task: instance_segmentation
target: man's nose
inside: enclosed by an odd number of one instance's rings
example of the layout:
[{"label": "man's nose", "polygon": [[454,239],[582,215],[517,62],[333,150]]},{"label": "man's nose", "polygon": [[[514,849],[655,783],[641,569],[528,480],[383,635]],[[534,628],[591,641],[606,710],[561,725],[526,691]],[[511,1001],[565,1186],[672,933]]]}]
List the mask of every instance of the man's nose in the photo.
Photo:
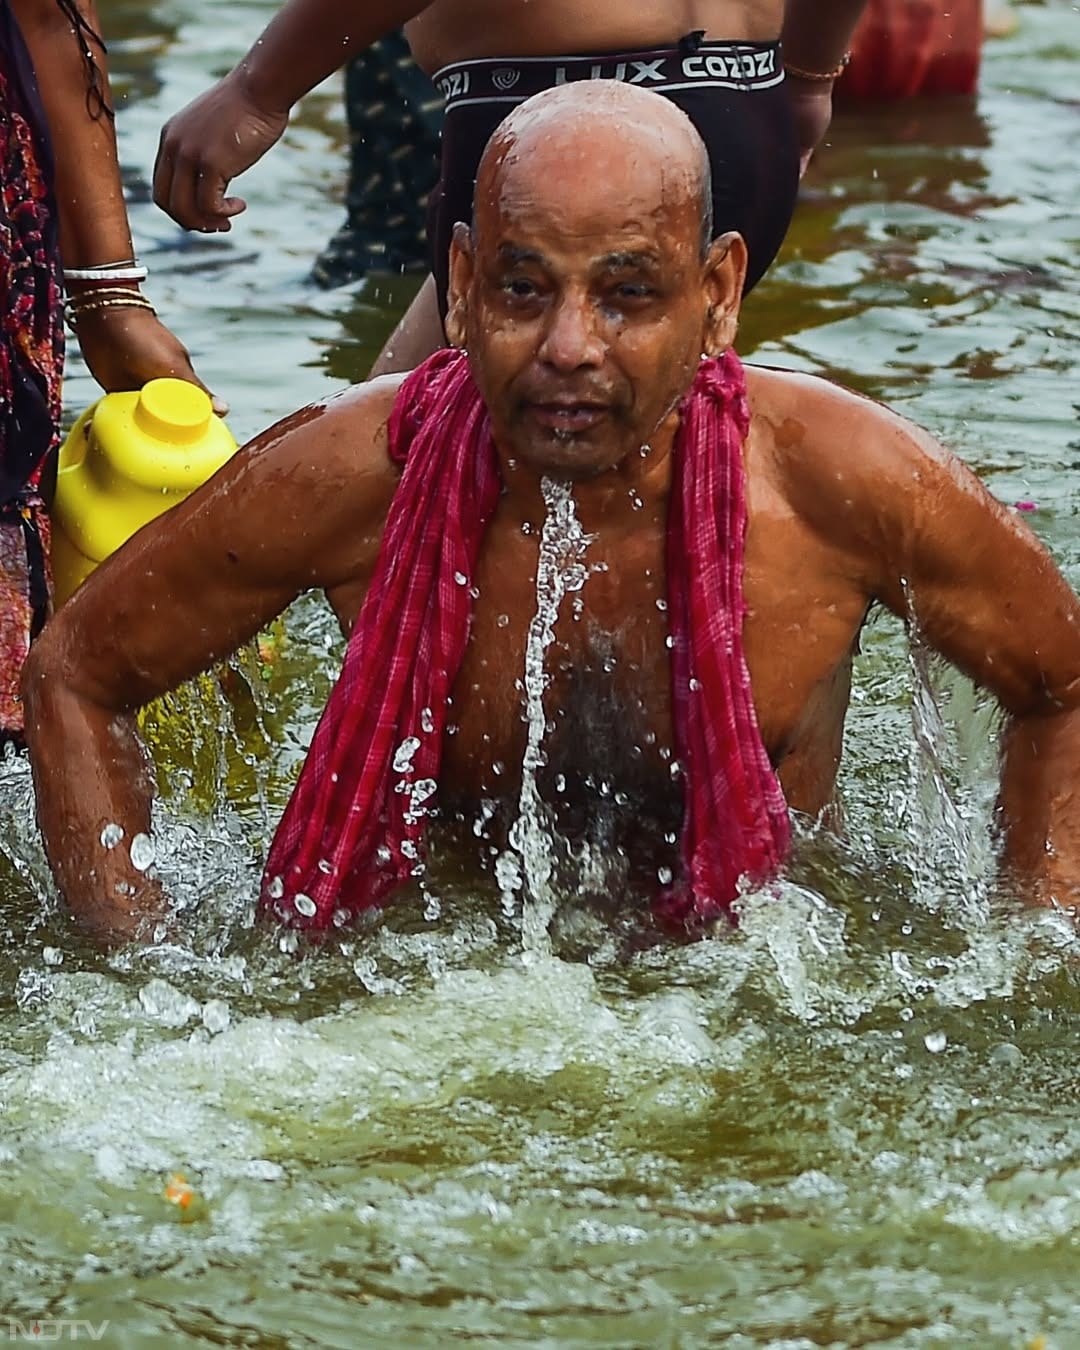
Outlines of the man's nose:
[{"label": "man's nose", "polygon": [[599,318],[588,296],[577,292],[570,292],[561,296],[550,311],[539,357],[556,370],[569,373],[584,366],[595,367],[603,364],[604,344],[599,328]]}]

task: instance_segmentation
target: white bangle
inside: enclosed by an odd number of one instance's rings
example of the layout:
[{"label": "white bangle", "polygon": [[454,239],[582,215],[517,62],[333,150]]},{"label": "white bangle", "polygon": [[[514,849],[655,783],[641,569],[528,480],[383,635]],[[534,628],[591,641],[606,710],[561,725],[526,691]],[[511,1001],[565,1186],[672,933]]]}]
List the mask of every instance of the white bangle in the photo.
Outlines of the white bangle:
[{"label": "white bangle", "polygon": [[141,264],[134,263],[122,265],[113,265],[76,269],[64,269],[63,275],[65,281],[86,282],[132,281],[141,282],[148,278],[148,269]]}]

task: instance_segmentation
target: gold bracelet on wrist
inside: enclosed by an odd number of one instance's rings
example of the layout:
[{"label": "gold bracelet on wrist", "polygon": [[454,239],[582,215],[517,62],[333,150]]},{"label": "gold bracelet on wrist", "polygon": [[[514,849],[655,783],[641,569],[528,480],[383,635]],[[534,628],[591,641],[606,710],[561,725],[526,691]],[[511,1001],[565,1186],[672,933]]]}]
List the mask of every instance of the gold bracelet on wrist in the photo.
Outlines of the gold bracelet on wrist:
[{"label": "gold bracelet on wrist", "polygon": [[138,294],[123,297],[99,298],[74,306],[69,302],[65,309],[68,326],[74,330],[82,317],[89,313],[115,308],[138,308],[145,309],[156,315],[156,311],[150,301]]},{"label": "gold bracelet on wrist", "polygon": [[98,301],[105,299],[127,301],[137,303],[146,299],[137,288],[114,286],[96,288],[92,291],[68,295],[64,302],[67,309],[71,311],[77,311],[93,305]]},{"label": "gold bracelet on wrist", "polygon": [[785,60],[784,64],[785,74],[813,82],[832,82],[840,76],[850,62],[852,53],[848,51],[842,57],[836,66],[828,72],[809,71],[793,65]]}]

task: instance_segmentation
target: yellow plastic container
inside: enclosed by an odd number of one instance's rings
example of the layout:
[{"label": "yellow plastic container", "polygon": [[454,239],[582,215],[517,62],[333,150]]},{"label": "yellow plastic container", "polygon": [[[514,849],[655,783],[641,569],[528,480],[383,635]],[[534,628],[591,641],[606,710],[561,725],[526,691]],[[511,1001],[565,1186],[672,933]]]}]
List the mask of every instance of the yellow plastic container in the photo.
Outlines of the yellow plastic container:
[{"label": "yellow plastic container", "polygon": [[236,452],[236,442],[222,420],[213,413],[209,397],[194,385],[178,379],[162,378],[149,382],[141,391],[107,394],[80,416],[60,450],[55,498],[52,509],[52,560],[56,606],[62,604],[96,566],[145,524],[175,505],[208,479]]}]

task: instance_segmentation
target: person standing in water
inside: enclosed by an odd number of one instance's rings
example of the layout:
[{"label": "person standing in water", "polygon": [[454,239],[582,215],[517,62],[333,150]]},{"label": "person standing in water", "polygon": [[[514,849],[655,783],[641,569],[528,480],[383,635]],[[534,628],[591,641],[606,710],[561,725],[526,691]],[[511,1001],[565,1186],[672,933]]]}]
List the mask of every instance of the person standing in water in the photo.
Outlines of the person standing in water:
[{"label": "person standing in water", "polygon": [[576,845],[596,837],[622,858],[664,925],[691,933],[727,914],[740,888],[784,866],[789,808],[814,818],[833,802],[856,644],[870,607],[879,602],[918,627],[922,639],[995,696],[1005,713],[1001,799],[1005,860],[1034,902],[1074,906],[1080,894],[1080,603],[1030,530],[930,436],[876,403],[809,375],[742,366],[732,349],[745,277],[746,247],[734,232],[713,241],[708,155],[690,120],[668,100],[624,84],[594,81],[544,92],[512,111],[489,145],[479,171],[473,224],[454,231],[448,329],[453,344],[408,376],[370,382],[294,415],[241,450],[210,483],[107,560],[56,617],[32,652],[24,683],[38,815],[57,884],[82,922],[121,938],[168,911],[159,883],[133,864],[134,839],[151,831],[151,779],[136,733],[135,710],[250,639],[303,590],[322,587],[350,639],[345,663],[270,851],[262,890],[264,908],[284,922],[324,927],[386,900],[422,866],[430,828],[487,822],[472,841],[481,865],[515,820],[527,744],[522,683],[542,530],[553,490],[569,494],[586,544],[580,590],[558,615],[545,664],[543,758],[529,766],[553,830]]},{"label": "person standing in water", "polygon": [[397,273],[427,271],[426,217],[429,200],[438,180],[439,148],[443,116],[441,96],[412,59],[404,35],[396,30],[351,58],[344,71],[344,96],[349,135],[346,219],[321,252],[312,269],[313,280],[327,289],[347,284],[373,272]]},{"label": "person standing in water", "polygon": [[568,81],[610,77],[665,94],[688,113],[708,147],[712,162],[716,229],[739,231],[749,248],[747,289],[759,280],[777,253],[794,210],[799,174],[830,121],[832,83],[843,68],[849,41],[866,0],[661,0],[646,4],[581,5],[572,0],[386,0],[358,7],[331,0],[288,0],[234,71],[165,124],[154,174],[155,201],[186,229],[225,231],[246,203],[226,194],[230,181],[255,162],[280,138],[294,103],[353,54],[402,24],[416,62],[446,99],[440,179],[432,197],[428,220],[432,274],[374,367],[374,375],[408,369],[443,343],[450,233],[455,221],[469,219],[477,166],[486,141],[508,111],[533,93]]},{"label": "person standing in water", "polygon": [[90,0],[0,0],[0,222],[5,246],[0,261],[0,695],[0,738],[20,742],[24,723],[18,683],[28,647],[46,620],[50,603],[48,556],[49,532],[45,500],[55,468],[61,409],[64,299],[90,371],[106,391],[138,388],[154,376],[173,375],[199,383],[183,346],[159,320],[139,288],[146,271],[134,259],[118,168],[104,48]]}]

